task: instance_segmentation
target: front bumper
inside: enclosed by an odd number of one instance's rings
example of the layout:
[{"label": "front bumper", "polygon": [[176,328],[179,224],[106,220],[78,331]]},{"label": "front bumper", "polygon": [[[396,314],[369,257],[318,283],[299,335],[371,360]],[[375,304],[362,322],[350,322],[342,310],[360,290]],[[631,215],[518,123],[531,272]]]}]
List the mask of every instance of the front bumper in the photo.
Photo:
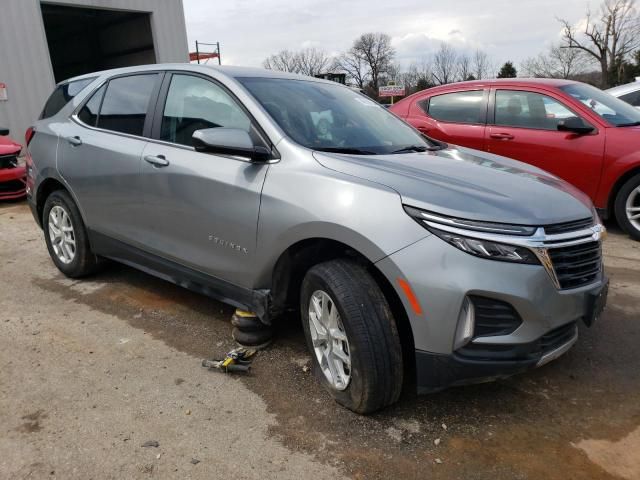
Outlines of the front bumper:
[{"label": "front bumper", "polygon": [[24,166],[18,166],[14,168],[6,168],[0,169],[0,200],[5,200],[20,199],[26,197],[26,170]]},{"label": "front bumper", "polygon": [[[405,307],[411,326],[415,347],[418,392],[436,391],[449,386],[482,382],[509,376],[546,363],[566,352],[577,340],[577,323],[588,317],[590,300],[608,282],[601,271],[594,282],[576,289],[558,290],[542,265],[530,265],[501,262],[474,257],[451,246],[436,236],[432,235],[380,261],[377,265],[394,286]],[[454,351],[454,341],[459,315],[466,298],[475,296],[498,301],[512,306],[522,321],[513,331],[493,336],[476,336],[470,343]],[[405,279],[410,285],[422,311],[417,313],[401,288],[397,284],[397,279]]]}]

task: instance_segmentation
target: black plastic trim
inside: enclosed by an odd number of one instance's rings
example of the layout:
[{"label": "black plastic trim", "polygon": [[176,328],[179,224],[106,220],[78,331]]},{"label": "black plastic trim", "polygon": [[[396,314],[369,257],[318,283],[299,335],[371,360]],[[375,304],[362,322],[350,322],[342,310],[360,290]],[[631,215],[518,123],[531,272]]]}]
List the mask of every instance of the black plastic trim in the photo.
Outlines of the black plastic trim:
[{"label": "black plastic trim", "polygon": [[157,277],[188,289],[242,309],[255,313],[261,321],[267,325],[271,325],[270,310],[270,290],[255,290],[233,284],[218,278],[193,269],[135,247],[94,230],[88,231],[91,248],[94,253],[125,264]]}]

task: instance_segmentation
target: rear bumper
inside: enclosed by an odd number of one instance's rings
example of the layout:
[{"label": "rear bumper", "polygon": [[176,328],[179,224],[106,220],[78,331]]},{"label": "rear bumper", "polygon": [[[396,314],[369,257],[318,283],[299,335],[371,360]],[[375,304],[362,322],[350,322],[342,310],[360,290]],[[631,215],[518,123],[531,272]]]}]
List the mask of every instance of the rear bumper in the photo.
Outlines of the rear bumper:
[{"label": "rear bumper", "polygon": [[0,200],[20,199],[26,197],[26,170],[24,166],[20,166],[13,168],[0,169]]}]

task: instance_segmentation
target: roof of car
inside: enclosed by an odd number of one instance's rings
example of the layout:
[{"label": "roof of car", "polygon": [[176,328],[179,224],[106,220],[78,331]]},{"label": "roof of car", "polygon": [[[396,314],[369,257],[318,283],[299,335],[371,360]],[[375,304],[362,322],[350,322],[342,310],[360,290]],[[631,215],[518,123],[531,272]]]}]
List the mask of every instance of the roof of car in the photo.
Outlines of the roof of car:
[{"label": "roof of car", "polygon": [[627,84],[621,85],[605,90],[608,93],[615,96],[619,96],[628,93],[640,90],[640,76],[639,79],[633,82]]},{"label": "roof of car", "polygon": [[71,78],[61,83],[100,76],[105,74],[116,75],[148,71],[167,70],[181,70],[206,73],[211,70],[215,70],[231,78],[252,77],[277,78],[286,79],[311,80],[323,83],[336,84],[331,81],[288,72],[249,67],[210,65],[202,64],[179,63],[167,63],[163,64],[153,64],[113,69],[89,73]]},{"label": "roof of car", "polygon": [[489,87],[498,85],[503,86],[535,87],[535,86],[558,87],[569,84],[580,83],[575,81],[563,79],[535,78],[501,78],[499,79],[487,79],[466,81],[458,82],[435,86],[415,93],[401,100],[396,103],[404,102],[415,97],[421,96],[426,92],[430,94],[433,93],[458,90],[460,89]]}]

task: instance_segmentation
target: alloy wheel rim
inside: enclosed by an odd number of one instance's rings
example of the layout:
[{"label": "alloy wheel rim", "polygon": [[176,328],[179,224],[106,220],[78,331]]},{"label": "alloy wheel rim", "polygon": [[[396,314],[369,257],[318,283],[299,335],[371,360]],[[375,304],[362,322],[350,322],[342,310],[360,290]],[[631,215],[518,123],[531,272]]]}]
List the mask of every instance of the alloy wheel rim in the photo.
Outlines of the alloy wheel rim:
[{"label": "alloy wheel rim", "polygon": [[626,204],[625,206],[627,218],[632,225],[635,229],[640,230],[640,185],[631,192],[627,198]]},{"label": "alloy wheel rim", "polygon": [[67,264],[71,263],[75,257],[76,249],[76,243],[75,234],[70,216],[63,207],[56,205],[49,211],[48,226],[49,236],[54,253],[60,262]]},{"label": "alloy wheel rim", "polygon": [[331,386],[337,390],[344,390],[348,387],[351,377],[351,362],[349,342],[336,305],[330,296],[322,290],[316,290],[311,296],[309,303],[309,323],[311,338],[315,355],[322,371]]}]

